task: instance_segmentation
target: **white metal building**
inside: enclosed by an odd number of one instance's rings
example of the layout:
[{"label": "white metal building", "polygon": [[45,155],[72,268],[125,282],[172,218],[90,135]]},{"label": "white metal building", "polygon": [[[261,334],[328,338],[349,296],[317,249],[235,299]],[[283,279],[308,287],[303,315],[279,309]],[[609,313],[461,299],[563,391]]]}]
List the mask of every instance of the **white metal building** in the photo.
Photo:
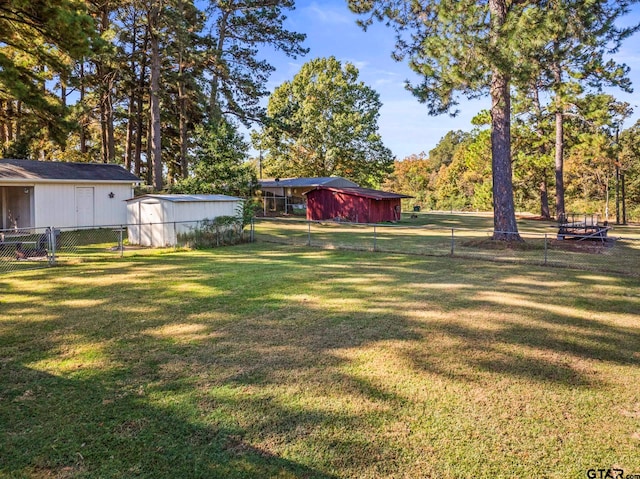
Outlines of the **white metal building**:
[{"label": "white metal building", "polygon": [[128,239],[130,244],[161,247],[177,245],[177,234],[191,232],[201,220],[212,220],[220,216],[239,216],[243,200],[239,198],[225,195],[191,195],[181,194],[169,195],[149,194],[127,200],[127,211]]},{"label": "white metal building", "polygon": [[0,230],[16,230],[51,226],[67,228],[125,224],[127,217],[126,200],[132,197],[134,186],[142,181],[119,165],[109,164],[46,162],[27,160],[3,159],[0,162]]}]

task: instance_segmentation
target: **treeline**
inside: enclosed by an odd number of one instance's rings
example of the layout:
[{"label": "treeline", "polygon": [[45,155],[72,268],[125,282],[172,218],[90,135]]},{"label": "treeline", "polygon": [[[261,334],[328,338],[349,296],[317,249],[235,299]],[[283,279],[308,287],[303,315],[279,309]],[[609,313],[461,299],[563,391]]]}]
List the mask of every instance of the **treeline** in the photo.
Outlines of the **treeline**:
[{"label": "treeline", "polygon": [[[585,96],[580,114],[568,115],[565,123],[563,152],[564,168],[563,182],[567,214],[576,213],[594,213],[613,221],[640,220],[640,121],[621,131],[616,112],[628,112],[627,107],[608,95]],[[414,196],[413,202],[427,209],[448,210],[489,211],[493,210],[490,130],[484,123],[487,114],[480,114],[474,121],[479,124],[471,131],[451,131],[442,138],[434,149],[396,161],[394,171],[385,184],[385,188]],[[537,117],[520,113],[512,118],[513,132],[512,154],[514,177],[514,197],[517,210],[536,213],[545,218],[557,217],[554,199],[556,192],[554,146],[556,141],[553,115]]]},{"label": "treeline", "polygon": [[[0,157],[71,161],[97,161],[122,164],[158,189],[188,177],[194,152],[209,148],[197,142],[211,140],[212,133],[234,129],[237,122],[248,124],[261,119],[264,113],[258,101],[267,94],[266,83],[274,68],[258,55],[258,48],[266,45],[293,57],[307,53],[302,45],[304,35],[284,29],[285,13],[294,7],[294,0],[211,0],[199,2],[192,0],[36,0],[29,2],[9,0],[0,4]],[[246,148],[231,132],[232,148]]]}]

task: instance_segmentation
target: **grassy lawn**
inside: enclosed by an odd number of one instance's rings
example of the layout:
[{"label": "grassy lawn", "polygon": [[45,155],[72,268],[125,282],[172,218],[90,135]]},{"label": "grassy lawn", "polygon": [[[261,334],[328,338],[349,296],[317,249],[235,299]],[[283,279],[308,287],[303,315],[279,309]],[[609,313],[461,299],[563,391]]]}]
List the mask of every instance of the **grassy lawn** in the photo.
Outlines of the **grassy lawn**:
[{"label": "grassy lawn", "polygon": [[640,474],[640,279],[577,271],[456,259],[254,244],[213,250],[126,257],[122,260],[90,262],[0,276],[0,477],[55,478],[418,478],[585,477],[588,469],[622,468],[625,474]]},{"label": "grassy lawn", "polygon": [[493,216],[486,213],[446,213],[420,212],[412,219],[409,214],[403,214],[402,220],[395,224],[374,225],[343,223],[330,221],[310,223],[298,217],[272,218],[256,218],[255,223],[255,236],[258,241],[290,244],[299,246],[306,245],[330,249],[343,249],[437,256],[456,255],[469,258],[525,263],[536,265],[543,264],[601,272],[619,273],[639,277],[640,251],[640,227],[636,225],[614,226],[608,237],[616,239],[605,244],[600,241],[557,240],[558,226],[555,222],[538,220],[530,215],[521,215],[517,221],[523,243],[507,244],[490,240],[493,232]]}]

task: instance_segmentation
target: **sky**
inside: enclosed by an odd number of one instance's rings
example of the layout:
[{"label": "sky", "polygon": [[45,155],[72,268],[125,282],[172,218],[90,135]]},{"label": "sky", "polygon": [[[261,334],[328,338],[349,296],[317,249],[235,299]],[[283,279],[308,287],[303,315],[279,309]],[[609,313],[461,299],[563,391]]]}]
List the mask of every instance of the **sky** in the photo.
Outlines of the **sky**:
[{"label": "sky", "polygon": [[[449,130],[471,131],[471,120],[480,110],[490,108],[489,98],[471,101],[460,98],[459,113],[454,119],[448,115],[429,116],[425,105],[421,104],[405,88],[405,80],[415,81],[419,78],[411,71],[406,62],[396,62],[391,57],[394,45],[394,34],[392,29],[381,24],[374,24],[365,32],[356,24],[357,16],[349,11],[345,0],[328,0],[318,1],[302,0],[296,2],[296,9],[287,13],[286,28],[308,35],[304,44],[310,50],[307,56],[293,59],[277,52],[265,51],[266,59],[276,68],[267,87],[271,92],[285,81],[292,79],[305,62],[315,58],[334,56],[340,61],[353,63],[360,70],[360,79],[379,93],[382,104],[379,121],[379,131],[385,144],[399,160],[413,154],[428,153]],[[617,62],[627,64],[631,69],[630,76],[637,93],[627,94],[618,89],[606,90],[620,100],[630,103],[634,111],[633,116],[625,121],[623,128],[631,126],[640,116],[640,32],[628,40],[614,57]],[[625,24],[640,21],[640,6],[625,19]]]}]

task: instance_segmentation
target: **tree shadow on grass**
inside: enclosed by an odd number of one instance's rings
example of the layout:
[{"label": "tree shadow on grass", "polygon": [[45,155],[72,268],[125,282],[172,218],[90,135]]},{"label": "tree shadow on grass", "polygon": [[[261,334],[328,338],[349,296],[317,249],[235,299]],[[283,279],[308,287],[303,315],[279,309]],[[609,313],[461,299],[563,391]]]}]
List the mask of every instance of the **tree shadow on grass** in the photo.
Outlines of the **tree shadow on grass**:
[{"label": "tree shadow on grass", "polygon": [[[603,388],[602,377],[591,372],[598,361],[625,366],[638,366],[639,330],[615,321],[629,312],[620,296],[592,302],[593,280],[573,273],[561,278],[545,270],[526,271],[516,265],[479,265],[455,261],[307,250],[265,249],[255,248],[176,255],[158,262],[156,258],[136,258],[124,263],[77,267],[75,275],[32,273],[50,283],[44,290],[24,293],[33,297],[31,304],[14,297],[0,305],[12,318],[1,323],[7,360],[3,366],[20,386],[0,406],[8,421],[12,453],[28,446],[21,433],[40,445],[9,471],[18,475],[29,467],[74,467],[78,451],[83,459],[78,476],[116,477],[108,449],[133,458],[117,471],[122,476],[172,477],[181,469],[186,477],[329,477],[329,471],[371,471],[377,462],[391,464],[398,455],[393,445],[357,435],[361,430],[375,436],[376,425],[392,419],[395,410],[412,407],[399,384],[386,384],[374,356],[381,352],[392,360],[407,359],[406,373],[418,389],[436,376],[483,387],[500,379],[571,388]],[[105,365],[81,365],[76,373],[67,369],[65,379],[32,370],[35,363],[60,362],[60,356],[79,356],[86,344],[94,345]],[[79,437],[61,458],[46,443],[55,443],[57,429],[69,441]],[[310,447],[303,465],[272,453],[290,449]],[[90,455],[83,453],[87,440],[103,423],[110,426]],[[32,406],[29,389],[35,397],[49,399],[50,408]],[[29,417],[43,417],[47,430],[35,428]],[[566,299],[560,294],[568,286],[577,297]],[[50,383],[53,389],[40,391],[34,385]],[[66,426],[59,418],[74,412]],[[20,376],[35,377],[22,385]],[[40,323],[28,319],[42,315]],[[616,288],[626,284],[615,279]]]},{"label": "tree shadow on grass", "polygon": [[205,426],[174,407],[157,405],[142,392],[113,389],[113,384],[98,376],[86,379],[68,379],[5,362],[1,369],[4,385],[0,405],[0,433],[4,439],[0,443],[0,475],[11,477],[63,477],[236,478],[304,478],[331,479],[337,476],[282,458],[250,444],[243,440],[244,430],[228,418],[222,418],[216,426]]}]

